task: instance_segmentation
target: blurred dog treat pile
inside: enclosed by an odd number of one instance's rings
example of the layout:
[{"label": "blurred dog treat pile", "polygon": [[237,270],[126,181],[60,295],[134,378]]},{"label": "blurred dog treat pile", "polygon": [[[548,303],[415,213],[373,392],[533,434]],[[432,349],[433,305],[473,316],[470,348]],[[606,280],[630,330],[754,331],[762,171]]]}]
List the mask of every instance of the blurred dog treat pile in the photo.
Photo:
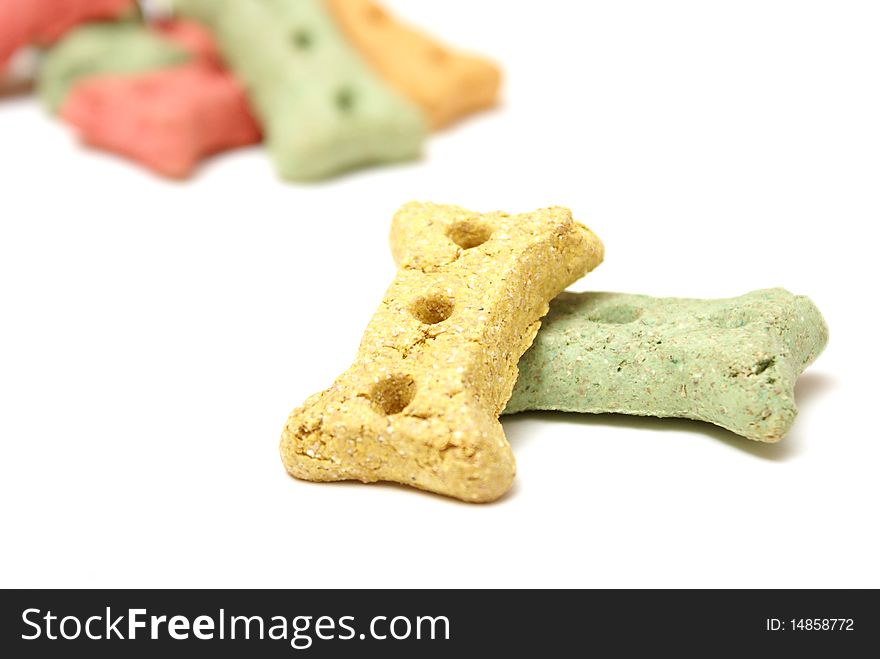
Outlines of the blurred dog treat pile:
[{"label": "blurred dog treat pile", "polygon": [[486,60],[457,52],[401,23],[372,0],[123,0],[0,0],[0,95],[25,91],[32,81],[44,106],[74,128],[85,143],[132,159],[160,175],[182,179],[192,174],[202,159],[217,153],[264,141],[280,177],[293,181],[322,180],[356,168],[419,158],[427,134],[495,104],[502,78],[498,67]]}]

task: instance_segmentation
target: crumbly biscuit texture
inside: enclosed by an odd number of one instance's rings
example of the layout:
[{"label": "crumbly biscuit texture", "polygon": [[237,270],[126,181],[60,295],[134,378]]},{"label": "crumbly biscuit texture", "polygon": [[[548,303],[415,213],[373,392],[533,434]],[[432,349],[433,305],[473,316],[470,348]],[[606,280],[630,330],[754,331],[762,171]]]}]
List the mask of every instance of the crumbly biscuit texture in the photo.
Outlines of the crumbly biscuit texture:
[{"label": "crumbly biscuit texture", "polygon": [[264,128],[268,148],[280,175],[289,180],[318,180],[361,166],[418,158],[427,130],[425,119],[416,107],[381,81],[344,38],[322,0],[265,0],[242,2],[230,0],[178,0],[175,6],[182,15],[205,23],[215,34],[227,64],[245,85],[252,105]]},{"label": "crumbly biscuit texture", "polygon": [[809,299],[781,289],[767,289],[730,299],[712,300],[662,298],[612,293],[563,293],[554,302],[535,343],[519,362],[520,376],[505,412],[548,410],[689,418],[713,423],[755,441],[776,442],[785,436],[797,415],[794,390],[797,377],[823,350],[829,334],[821,313]]},{"label": "crumbly biscuit texture", "polygon": [[398,21],[374,0],[325,0],[345,33],[363,56],[388,83],[419,106],[426,115],[432,128],[442,128],[466,116],[495,105],[501,81],[501,73],[498,67],[486,59],[458,52]]},{"label": "crumbly biscuit texture", "polygon": [[602,261],[603,247],[594,234],[573,219],[567,209],[552,208],[521,215],[494,213],[482,215],[456,207],[412,202],[394,217],[391,240],[400,270],[364,334],[354,365],[325,391],[314,396],[290,415],[281,440],[282,460],[291,475],[313,481],[359,480],[365,482],[392,481],[477,503],[494,500],[508,491],[515,473],[515,461],[498,419],[516,380],[518,359],[531,343],[552,298]]}]

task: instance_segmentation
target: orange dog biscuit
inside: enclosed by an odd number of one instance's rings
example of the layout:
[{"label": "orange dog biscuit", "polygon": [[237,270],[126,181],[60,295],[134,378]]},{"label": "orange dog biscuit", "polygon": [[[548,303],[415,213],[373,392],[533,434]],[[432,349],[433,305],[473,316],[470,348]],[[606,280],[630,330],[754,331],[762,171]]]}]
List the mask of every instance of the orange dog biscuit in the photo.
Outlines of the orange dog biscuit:
[{"label": "orange dog biscuit", "polygon": [[432,129],[442,128],[467,115],[495,105],[502,74],[495,65],[483,59],[455,52],[417,31],[397,21],[372,0],[325,0],[344,33],[363,56],[386,81],[423,110]]}]

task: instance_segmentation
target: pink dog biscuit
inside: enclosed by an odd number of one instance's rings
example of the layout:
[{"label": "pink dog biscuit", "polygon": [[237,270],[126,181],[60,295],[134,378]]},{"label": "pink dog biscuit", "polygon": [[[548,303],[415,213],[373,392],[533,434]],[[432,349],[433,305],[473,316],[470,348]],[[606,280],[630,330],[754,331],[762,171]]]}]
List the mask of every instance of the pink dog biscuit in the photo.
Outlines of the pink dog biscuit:
[{"label": "pink dog biscuit", "polygon": [[175,178],[185,178],[191,174],[201,159],[222,151],[256,143],[261,140],[261,131],[249,108],[244,90],[235,78],[224,69],[213,37],[207,29],[192,21],[170,21],[153,26],[161,35],[192,53],[193,62],[183,66],[141,74],[104,75],[88,77],[75,84],[67,96],[60,112],[61,117],[77,129],[85,142],[93,146],[128,157],[163,175]]},{"label": "pink dog biscuit", "polygon": [[77,129],[88,144],[128,157],[165,176],[183,178],[191,174],[201,159],[221,151],[260,142],[260,129],[249,109],[244,91],[238,82],[230,73],[200,64],[194,64],[137,76],[106,76],[87,79],[77,84],[68,96],[60,115]]},{"label": "pink dog biscuit", "polygon": [[35,43],[45,44],[53,42],[73,27],[85,21],[116,18],[134,6],[133,0],[1,0],[0,5],[0,69],[4,65],[11,55],[22,47]]}]

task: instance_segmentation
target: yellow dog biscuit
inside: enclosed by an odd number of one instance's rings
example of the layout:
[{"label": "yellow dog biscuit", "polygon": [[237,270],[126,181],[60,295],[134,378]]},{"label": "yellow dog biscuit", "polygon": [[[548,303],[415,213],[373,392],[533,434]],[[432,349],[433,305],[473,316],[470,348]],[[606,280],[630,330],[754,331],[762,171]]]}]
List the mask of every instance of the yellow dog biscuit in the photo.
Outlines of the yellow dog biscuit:
[{"label": "yellow dog biscuit", "polygon": [[329,389],[312,397],[290,414],[281,441],[282,460],[291,476],[314,481],[359,480],[365,482],[392,481],[474,502],[492,501],[508,491],[515,473],[515,461],[498,419],[517,379],[517,362],[532,342],[552,298],[603,260],[603,245],[588,229],[573,220],[568,209],[552,208],[514,216],[498,213],[479,215],[454,206],[410,203],[397,212],[392,225],[392,248],[400,268],[364,335],[354,364]]},{"label": "yellow dog biscuit", "polygon": [[464,116],[492,106],[496,101],[501,79],[500,71],[495,65],[483,59],[454,52],[417,31],[398,22],[376,3],[371,0],[325,0],[344,32],[364,57],[389,84],[423,109],[432,128],[441,128]]}]

